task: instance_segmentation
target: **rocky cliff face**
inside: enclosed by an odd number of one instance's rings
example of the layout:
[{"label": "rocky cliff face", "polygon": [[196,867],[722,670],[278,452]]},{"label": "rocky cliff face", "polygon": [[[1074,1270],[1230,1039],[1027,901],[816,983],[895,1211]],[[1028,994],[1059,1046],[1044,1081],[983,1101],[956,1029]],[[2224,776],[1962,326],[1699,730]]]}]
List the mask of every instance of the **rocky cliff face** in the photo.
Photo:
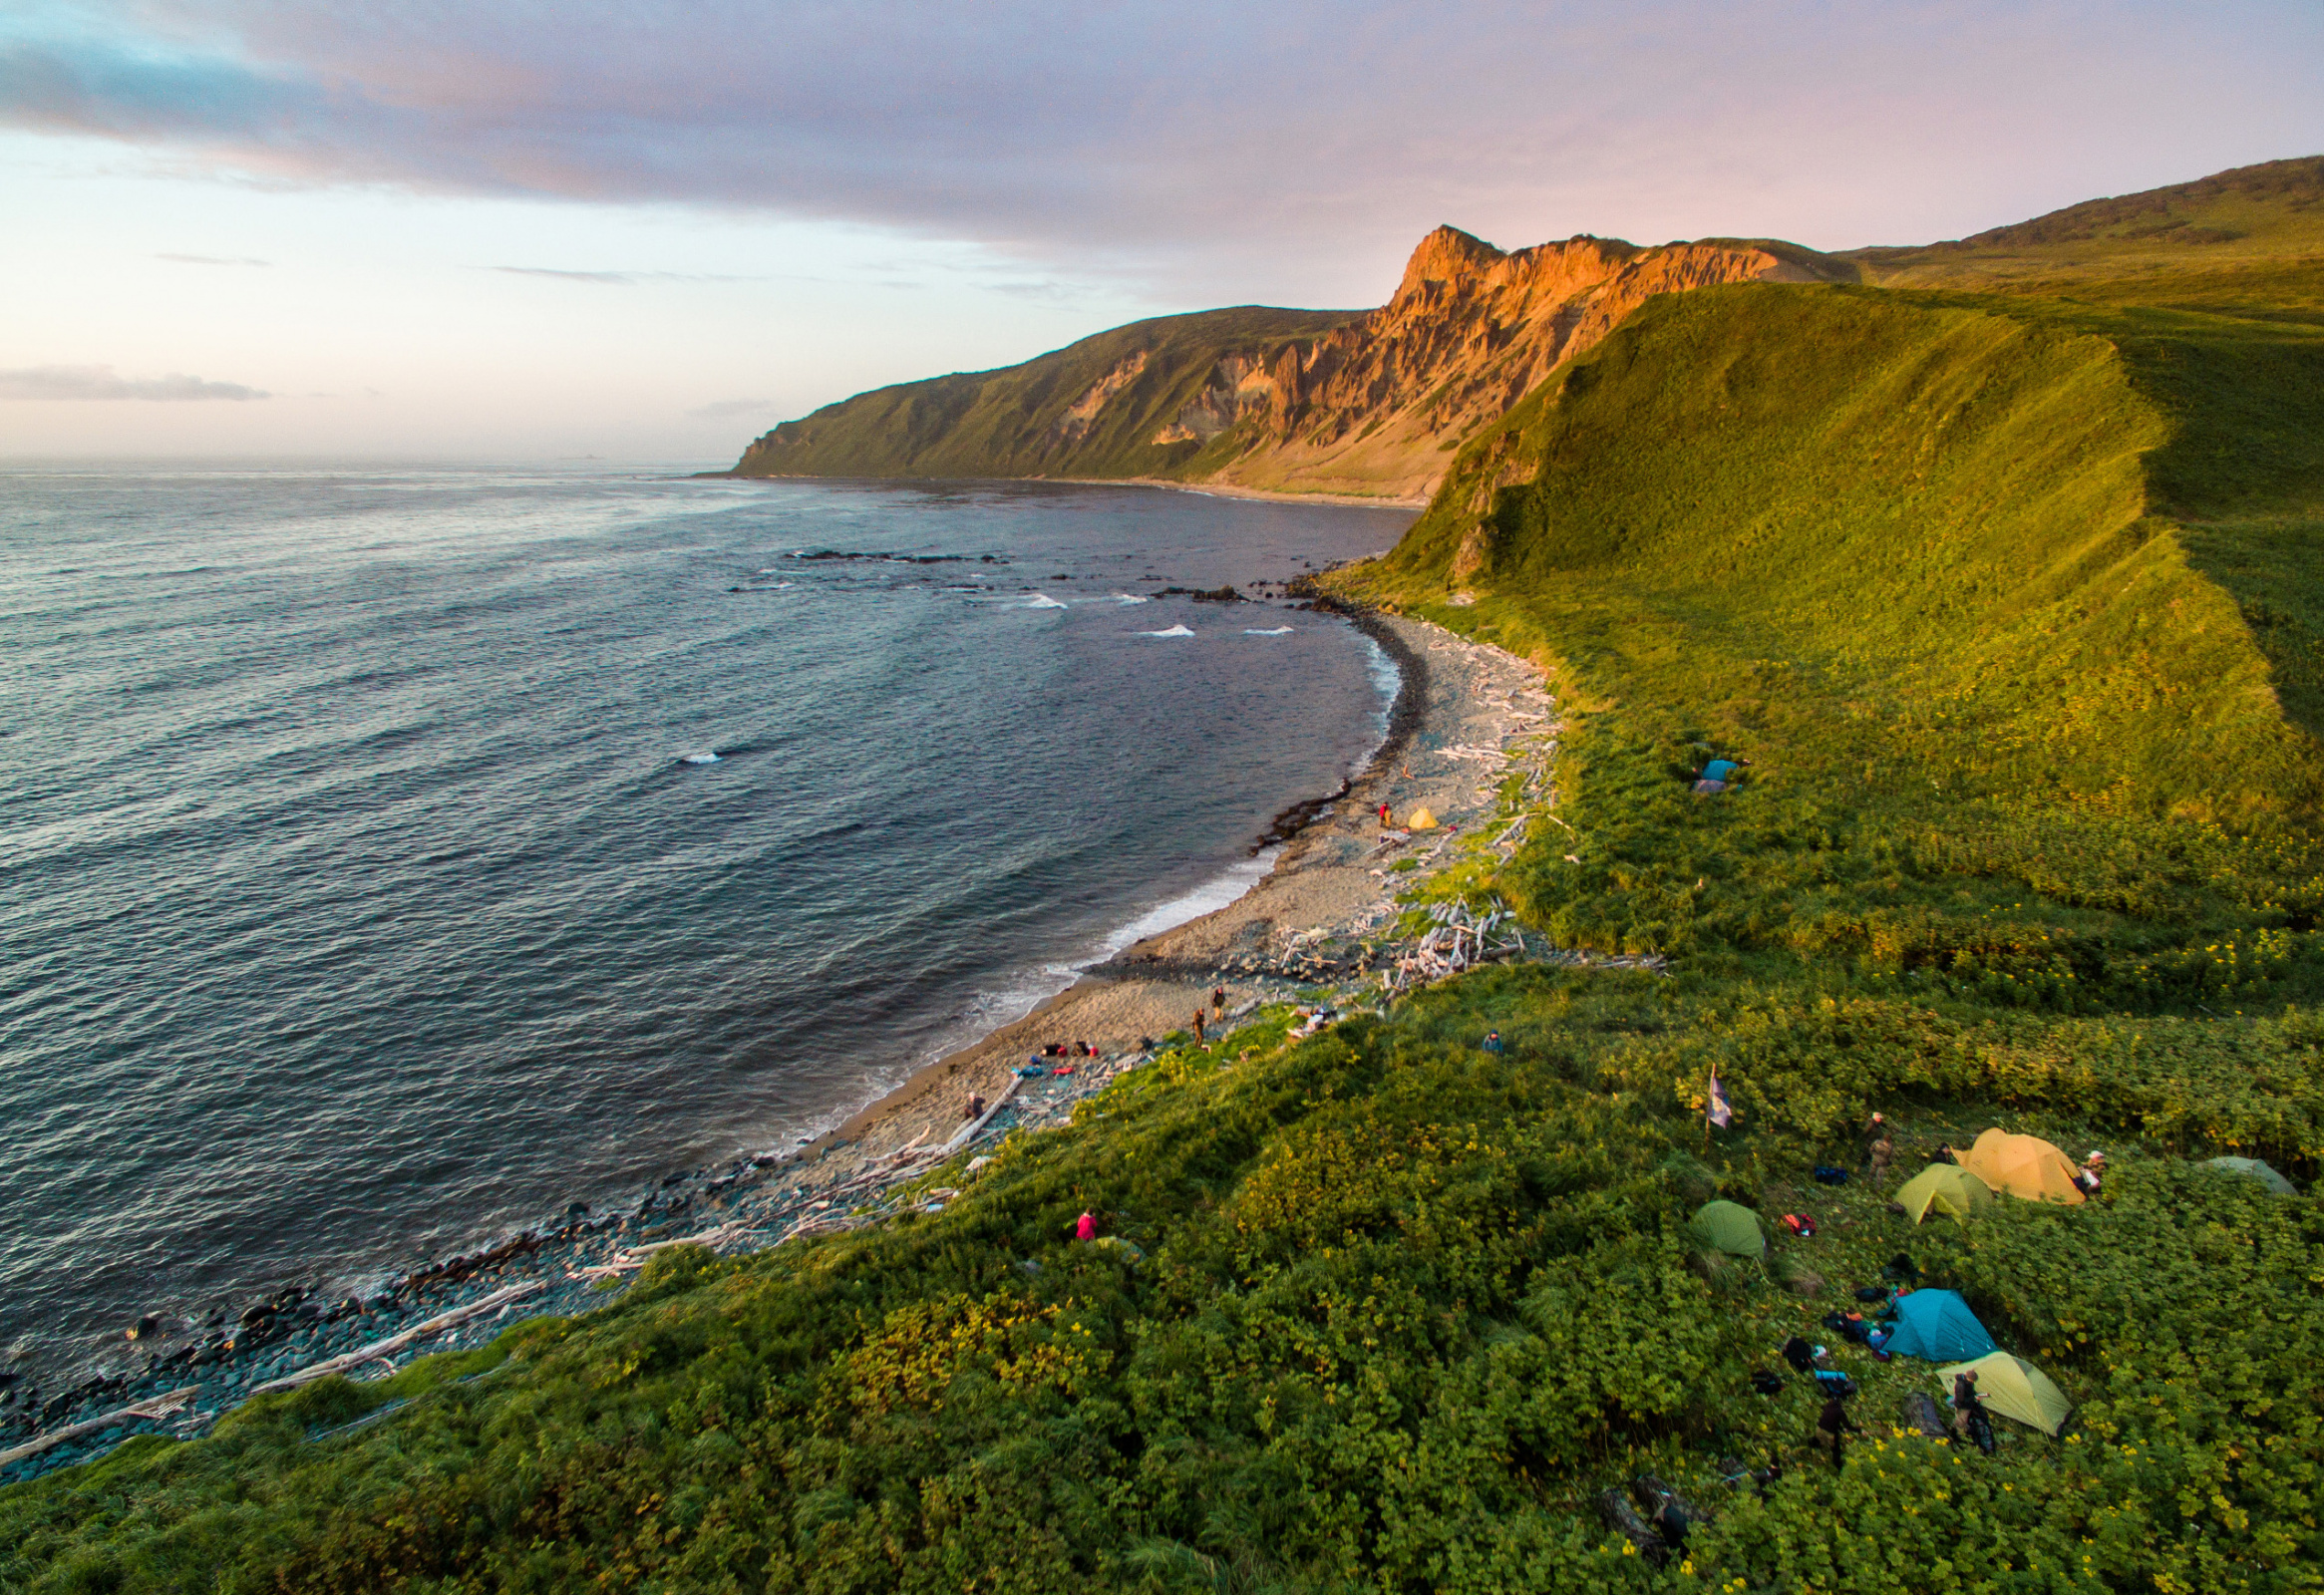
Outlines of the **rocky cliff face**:
[{"label": "rocky cliff face", "polygon": [[1231,430],[1240,449],[1204,475],[1210,479],[1263,487],[1421,496],[1435,491],[1452,446],[1500,417],[1566,357],[1591,347],[1650,296],[1731,282],[1854,280],[1854,268],[1790,246],[1713,241],[1648,248],[1586,236],[1505,253],[1458,229],[1441,226],[1421,241],[1390,303],[1310,343],[1283,348],[1264,371],[1233,355],[1219,361],[1214,379],[1165,432],[1206,443]]},{"label": "rocky cliff face", "polygon": [[1499,418],[1566,358],[1592,346],[1654,295],[1742,281],[1855,281],[1856,266],[1785,243],[1713,240],[1647,248],[1586,235],[1507,253],[1448,225],[1422,239],[1389,303],[1371,312],[1218,311],[1126,326],[1007,370],[939,378],[858,396],[778,428],[755,443],[736,469],[741,476],[1162,477],[1273,489],[1418,499],[1435,491],[1459,443]]}]

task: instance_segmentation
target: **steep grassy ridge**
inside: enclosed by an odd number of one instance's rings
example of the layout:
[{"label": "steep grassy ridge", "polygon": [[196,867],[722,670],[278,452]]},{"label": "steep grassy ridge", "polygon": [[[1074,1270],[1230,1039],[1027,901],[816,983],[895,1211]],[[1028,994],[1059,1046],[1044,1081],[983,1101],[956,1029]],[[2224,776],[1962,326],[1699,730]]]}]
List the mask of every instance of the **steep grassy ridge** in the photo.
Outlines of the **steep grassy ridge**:
[{"label": "steep grassy ridge", "polygon": [[[2132,808],[2235,816],[2312,811],[2319,795],[2311,743],[2278,714],[2267,658],[2225,592],[2192,567],[2180,529],[2158,507],[2296,513],[2316,470],[2314,377],[2324,374],[2324,339],[2275,333],[2261,360],[2205,344],[2183,316],[2139,352],[2167,371],[2173,360],[2212,362],[2188,378],[2200,395],[2158,394],[2112,341],[2057,321],[1917,296],[1745,287],[1661,301],[1474,447],[1437,504],[1392,558],[1397,573],[1479,585],[1556,620],[1562,653],[1609,652],[1622,672],[1659,671],[1673,691],[1780,701],[1762,713],[1823,713],[1836,697],[1877,747],[1903,740],[1917,776],[1975,793],[2046,781],[2085,797],[2121,786]],[[2233,414],[2184,419],[2172,397],[2270,412],[2268,424],[2244,434]],[[2266,394],[2236,405],[2234,384],[2272,361]],[[2219,448],[2249,455],[2228,483],[2211,465]]]},{"label": "steep grassy ridge", "polygon": [[[1535,856],[1522,871],[1535,911],[1567,937],[1605,947],[1846,951],[1879,969],[2010,989],[2015,1000],[2144,1004],[2232,970],[2305,986],[2319,907],[2316,583],[2302,568],[2324,476],[2324,337],[2281,323],[1834,289],[1736,287],[1656,303],[1469,449],[1437,502],[1390,559],[1354,586],[1560,661],[1574,687],[1609,705],[1580,728],[1577,864]],[[1750,803],[1704,806],[1676,779],[1714,745],[1756,758]]]}]

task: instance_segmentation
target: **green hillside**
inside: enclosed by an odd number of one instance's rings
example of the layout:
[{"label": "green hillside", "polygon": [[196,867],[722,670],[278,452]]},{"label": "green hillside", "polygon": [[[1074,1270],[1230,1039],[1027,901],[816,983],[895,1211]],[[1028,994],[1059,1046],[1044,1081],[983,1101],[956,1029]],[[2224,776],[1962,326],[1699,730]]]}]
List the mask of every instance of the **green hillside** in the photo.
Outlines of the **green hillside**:
[{"label": "green hillside", "polygon": [[[1312,338],[1362,313],[1241,307],[1132,323],[1002,371],[960,374],[873,390],[781,425],[752,445],[736,468],[736,475],[906,478],[1050,476],[1109,478],[1182,476],[1207,464],[1198,441],[1159,444],[1154,439],[1209,384],[1219,359],[1232,352],[1267,361],[1288,342]],[[1078,428],[1073,408],[1117,373],[1127,380]]]},{"label": "green hillside", "polygon": [[1840,257],[1857,263],[1869,281],[1894,287],[1970,287],[1988,291],[2059,291],[2086,297],[2137,291],[2141,279],[2219,275],[2257,267],[2272,275],[2287,262],[2304,260],[2311,269],[2324,254],[2324,156],[2239,167],[2191,182],[2077,204],[2041,217],[1932,245],[1850,251]]},{"label": "green hillside", "polygon": [[[1577,688],[1614,706],[1586,732],[1626,748],[1581,760],[1582,801],[1604,800],[1618,840],[1576,866],[1528,866],[1538,909],[1570,935],[1614,946],[1850,946],[1891,967],[2041,932],[2043,980],[2125,980],[2156,953],[2158,919],[2190,934],[2236,923],[2299,964],[2314,907],[2324,623],[2311,553],[2324,526],[2324,333],[2294,321],[1863,289],[1753,286],[1657,301],[1470,447],[1433,508],[1360,590],[1558,660]],[[1704,829],[1666,767],[1688,764],[1697,745],[1749,751],[1758,767],[1750,818]],[[1734,822],[1796,835],[1753,838],[1746,894],[1694,888]],[[2021,909],[1983,898],[2049,897],[2013,926],[1985,920]],[[1922,865],[1955,858],[1984,889]]]},{"label": "green hillside", "polygon": [[[2021,237],[2007,289],[1750,284],[1657,297],[1463,449],[1443,492],[1394,553],[1329,577],[1343,595],[1420,614],[1548,663],[1563,720],[1555,805],[1509,862],[1479,837],[1433,892],[1500,895],[1566,950],[1659,954],[1658,970],[1540,964],[1477,971],[1295,1043],[1279,1010],[1207,1054],[1180,1044],[1088,1104],[1067,1131],[1018,1136],[940,1212],[729,1262],[680,1248],[599,1314],[513,1328],[492,1349],[256,1402],[196,1443],[133,1440],[108,1460],[0,1491],[0,1588],[51,1591],[1689,1591],[2293,1592],[2324,1577],[2324,1206],[2206,1166],[2219,1153],[2266,1158],[2307,1189],[2324,1168],[2324,348],[2301,188],[2258,200],[2219,185],[2280,254],[2061,278],[2088,238]],[[1826,1324],[1900,1256],[2057,1384],[2076,1410],[2058,1436],[2000,1420],[1994,1452],[1917,1432],[1903,1403],[1935,1388],[1929,1362],[1878,1360]],[[1895,1122],[1902,1172],[1996,1124],[2113,1157],[2101,1196],[2073,1207],[2014,1200],[1915,1228],[1862,1178],[1861,1124],[1875,1109]],[[1831,1346],[1862,1433],[1839,1465],[1806,1445],[1821,1400],[1776,1355],[1792,1334]],[[1651,1475],[1711,1512],[1665,1560],[1611,1527],[1602,1503]],[[1713,1196],[1753,1207],[1772,1240],[1765,1262],[1705,1250],[1688,1217]],[[1691,778],[1714,752],[1753,762],[1725,795],[1697,797]],[[1702,1115],[1713,1070],[1743,1116],[1714,1135]],[[1085,1207],[1136,1250],[1064,1239]]]}]

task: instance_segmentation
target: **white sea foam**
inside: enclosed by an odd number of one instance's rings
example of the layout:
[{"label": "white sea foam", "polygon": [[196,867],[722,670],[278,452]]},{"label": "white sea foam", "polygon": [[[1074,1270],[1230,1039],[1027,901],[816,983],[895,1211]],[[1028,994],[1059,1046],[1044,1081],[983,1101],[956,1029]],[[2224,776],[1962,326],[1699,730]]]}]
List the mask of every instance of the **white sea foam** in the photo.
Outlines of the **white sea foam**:
[{"label": "white sea foam", "polygon": [[706,765],[720,762],[720,756],[713,752],[699,752],[682,756],[681,762],[692,765]]},{"label": "white sea foam", "polygon": [[1063,609],[1069,607],[1066,603],[1050,598],[1047,594],[1037,592],[1025,607],[1036,609],[1052,608]]},{"label": "white sea foam", "polygon": [[1104,962],[1140,940],[1157,935],[1231,904],[1247,893],[1271,868],[1282,850],[1279,845],[1262,848],[1256,855],[1229,865],[1219,874],[1180,895],[1150,908],[1106,936],[1097,955],[1082,967]]},{"label": "white sea foam", "polygon": [[1141,632],[1137,635],[1165,638],[1191,637],[1196,634],[1181,623],[1162,630]]},{"label": "white sea foam", "polygon": [[1289,634],[1295,629],[1288,626],[1268,629],[1246,628],[1243,634],[1254,636],[1277,636]]},{"label": "white sea foam", "polygon": [[1148,597],[1118,592],[1112,595],[1116,602],[1126,605],[1142,604],[1151,601]]}]

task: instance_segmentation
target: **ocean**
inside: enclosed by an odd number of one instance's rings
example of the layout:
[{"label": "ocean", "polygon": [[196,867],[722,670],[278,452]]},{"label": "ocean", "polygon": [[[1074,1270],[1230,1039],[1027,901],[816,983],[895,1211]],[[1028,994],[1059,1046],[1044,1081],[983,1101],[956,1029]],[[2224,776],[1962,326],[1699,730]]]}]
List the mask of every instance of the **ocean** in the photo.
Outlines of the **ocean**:
[{"label": "ocean", "polygon": [[1127,940],[1230,899],[1264,867],[1252,844],[1285,804],[1332,790],[1380,740],[1395,674],[1371,642],[1331,615],[1163,593],[1280,578],[1392,545],[1411,513],[1073,484],[746,482],[592,464],[551,469],[0,469],[0,1342],[53,1363],[111,1346],[142,1312],[195,1315],[295,1282],[339,1294],[587,1203],[632,1201],[668,1176],[820,1133],[938,1055],[1017,1015]]}]

